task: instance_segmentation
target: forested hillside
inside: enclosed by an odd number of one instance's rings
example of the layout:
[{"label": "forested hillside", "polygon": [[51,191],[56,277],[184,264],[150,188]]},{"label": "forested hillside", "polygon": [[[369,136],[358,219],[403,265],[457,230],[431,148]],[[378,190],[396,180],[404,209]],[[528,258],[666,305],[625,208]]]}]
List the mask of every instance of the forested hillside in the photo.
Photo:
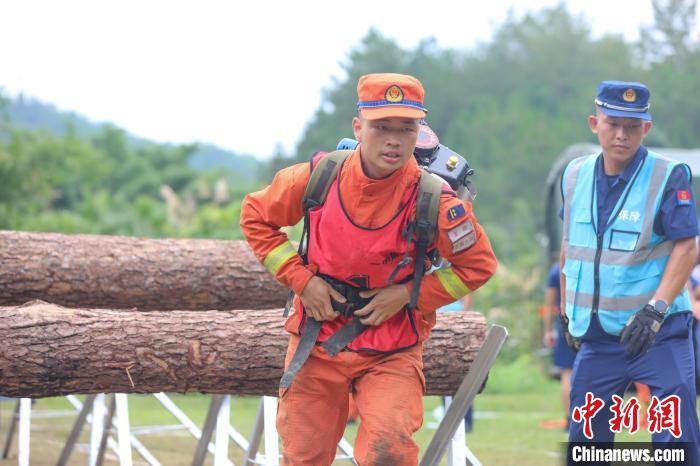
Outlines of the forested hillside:
[{"label": "forested hillside", "polygon": [[[64,136],[67,132],[83,139],[88,139],[97,135],[106,126],[111,124],[94,122],[76,112],[62,111],[50,104],[21,95],[7,100],[2,112],[6,120],[11,121],[14,127],[32,131],[44,131],[55,136]],[[229,177],[234,181],[257,179],[262,162],[250,155],[241,155],[214,145],[205,143],[197,143],[188,160],[188,164],[197,171],[204,171],[222,168],[228,171]],[[148,144],[150,141],[136,135],[125,133],[128,143],[136,146]]]}]

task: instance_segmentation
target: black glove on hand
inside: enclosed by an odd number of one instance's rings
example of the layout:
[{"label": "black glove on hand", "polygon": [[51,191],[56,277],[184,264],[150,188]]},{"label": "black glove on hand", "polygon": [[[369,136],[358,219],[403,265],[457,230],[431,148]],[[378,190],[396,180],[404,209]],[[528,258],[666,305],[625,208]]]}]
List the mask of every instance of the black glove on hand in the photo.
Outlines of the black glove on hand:
[{"label": "black glove on hand", "polygon": [[632,358],[642,354],[647,351],[654,342],[657,334],[663,322],[664,315],[656,310],[652,305],[648,304],[630,318],[622,331],[620,340],[623,344],[627,343],[627,355]]},{"label": "black glove on hand", "polygon": [[567,344],[573,351],[578,352],[580,348],[580,340],[576,338],[571,335],[568,329],[569,319],[565,314],[560,314],[561,326],[563,331],[563,335]]}]

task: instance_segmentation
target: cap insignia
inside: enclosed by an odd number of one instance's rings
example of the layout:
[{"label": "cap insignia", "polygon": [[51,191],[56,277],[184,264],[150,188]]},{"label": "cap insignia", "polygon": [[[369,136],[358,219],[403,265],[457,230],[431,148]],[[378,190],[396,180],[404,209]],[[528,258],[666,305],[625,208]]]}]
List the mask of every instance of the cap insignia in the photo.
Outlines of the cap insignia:
[{"label": "cap insignia", "polygon": [[631,89],[627,89],[623,94],[623,97],[624,101],[629,102],[635,102],[636,98],[636,94],[635,90],[630,88]]},{"label": "cap insignia", "polygon": [[403,100],[404,96],[403,92],[400,87],[396,85],[391,85],[387,90],[385,94],[385,99],[389,102],[395,103]]}]

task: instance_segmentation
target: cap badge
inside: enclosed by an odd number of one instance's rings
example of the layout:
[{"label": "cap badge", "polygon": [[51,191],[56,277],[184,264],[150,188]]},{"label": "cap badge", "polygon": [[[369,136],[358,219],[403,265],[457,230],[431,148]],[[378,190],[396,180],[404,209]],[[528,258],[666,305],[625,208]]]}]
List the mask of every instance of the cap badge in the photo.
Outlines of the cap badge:
[{"label": "cap badge", "polygon": [[396,85],[391,85],[387,90],[385,94],[385,99],[389,102],[395,103],[403,101],[404,96],[403,92],[400,87]]},{"label": "cap badge", "polygon": [[623,93],[623,97],[624,101],[629,102],[634,102],[636,99],[636,93],[634,89],[628,89]]}]

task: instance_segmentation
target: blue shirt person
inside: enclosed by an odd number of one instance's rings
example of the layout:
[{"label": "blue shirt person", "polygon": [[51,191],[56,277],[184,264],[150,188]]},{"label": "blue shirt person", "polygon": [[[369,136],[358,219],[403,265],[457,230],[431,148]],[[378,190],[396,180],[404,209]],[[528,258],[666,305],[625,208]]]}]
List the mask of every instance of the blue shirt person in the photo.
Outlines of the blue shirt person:
[{"label": "blue shirt person", "polygon": [[560,392],[565,415],[556,421],[546,420],[539,425],[548,428],[559,427],[568,429],[569,421],[568,416],[569,410],[570,378],[576,354],[566,343],[560,317],[561,301],[560,266],[557,262],[550,269],[548,273],[545,290],[545,311],[543,316],[544,330],[544,344],[552,349],[553,366],[557,368],[560,382]]},{"label": "blue shirt person", "polygon": [[691,273],[688,284],[692,305],[692,310],[694,318],[693,326],[696,372],[696,392],[700,395],[700,265],[696,265]]},{"label": "blue shirt person", "polygon": [[652,126],[649,104],[650,93],[645,84],[605,80],[599,86],[595,100],[596,114],[588,117],[589,126],[600,142],[602,153],[574,159],[567,167],[562,178],[563,211],[563,236],[561,258],[565,302],[561,305],[568,320],[567,331],[580,341],[580,349],[573,367],[570,400],[572,413],[585,404],[588,391],[605,405],[590,421],[591,433],[584,429],[585,422],[572,422],[569,431],[569,444],[588,441],[612,443],[615,435],[610,428],[612,395],[622,396],[632,379],[649,385],[653,396],[663,400],[672,395],[680,398],[679,421],[682,433],[678,439],[668,429],[652,434],[653,443],[686,442],[686,464],[700,464],[700,432],[696,410],[690,303],[685,285],[697,256],[696,238],[698,229],[688,167],[648,150],[642,143]]},{"label": "blue shirt person", "polygon": [[[575,352],[568,347],[563,335],[563,329],[559,318],[561,303],[560,264],[555,263],[550,269],[548,273],[545,291],[545,306],[547,310],[544,317],[545,325],[545,345],[553,347],[553,365],[561,370],[572,369],[575,357]],[[548,336],[551,332],[552,337]]]}]

